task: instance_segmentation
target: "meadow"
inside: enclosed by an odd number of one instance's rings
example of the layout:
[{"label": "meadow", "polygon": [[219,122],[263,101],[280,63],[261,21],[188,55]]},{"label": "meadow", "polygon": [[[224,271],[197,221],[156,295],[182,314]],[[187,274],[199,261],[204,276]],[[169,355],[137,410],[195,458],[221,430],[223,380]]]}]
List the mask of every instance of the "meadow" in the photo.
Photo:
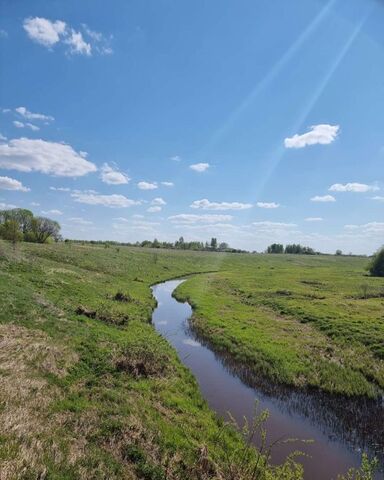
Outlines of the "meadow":
[{"label": "meadow", "polygon": [[310,387],[334,394],[353,396],[380,397],[384,388],[384,279],[371,277],[366,273],[367,259],[359,257],[286,255],[224,256],[218,273],[196,277],[181,285],[176,292],[177,298],[187,300],[194,306],[193,329],[202,338],[208,341],[215,350],[224,351],[237,361],[244,364],[255,373],[275,382],[300,388]]},{"label": "meadow", "polygon": [[[15,247],[0,241],[0,479],[144,479],[148,480],[199,479],[290,480],[303,478],[302,468],[290,457],[282,466],[270,466],[268,457],[249,447],[240,433],[216,417],[201,396],[196,382],[164,338],[159,336],[149,321],[155,305],[149,286],[155,283],[196,273],[205,273],[191,277],[176,291],[179,297],[189,299],[194,308],[193,328],[217,349],[224,349],[236,360],[247,363],[270,380],[304,388],[307,384],[330,392],[375,397],[384,384],[382,296],[383,280],[364,277],[365,259],[354,258],[244,255],[96,246],[66,243],[40,245],[23,243]],[[357,473],[349,478],[370,479],[369,475]]]}]

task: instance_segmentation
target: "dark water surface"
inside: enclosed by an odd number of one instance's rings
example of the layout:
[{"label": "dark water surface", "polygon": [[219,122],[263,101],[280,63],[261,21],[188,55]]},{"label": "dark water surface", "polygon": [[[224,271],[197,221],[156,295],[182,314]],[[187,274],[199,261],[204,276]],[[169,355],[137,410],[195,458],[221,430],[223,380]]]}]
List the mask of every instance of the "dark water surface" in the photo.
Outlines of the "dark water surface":
[{"label": "dark water surface", "polygon": [[[152,316],[153,325],[176,349],[182,362],[191,370],[199,384],[202,394],[212,409],[224,418],[228,418],[228,411],[242,425],[244,416],[251,420],[255,410],[255,401],[259,402],[259,410],[269,409],[270,415],[266,423],[268,443],[283,438],[311,439],[312,443],[297,442],[293,443],[279,444],[273,450],[272,461],[276,464],[281,463],[288,454],[295,450],[303,451],[308,456],[298,459],[304,466],[306,480],[325,480],[336,479],[339,473],[345,473],[349,467],[359,467],[361,460],[361,452],[355,445],[372,447],[376,454],[380,451],[384,425],[383,406],[374,401],[355,409],[348,399],[332,398],[328,396],[302,394],[286,389],[257,386],[255,379],[243,369],[236,369],[229,359],[217,355],[193,335],[189,328],[188,320],[192,315],[190,304],[178,302],[172,296],[172,291],[185,280],[172,280],[167,282],[153,286],[152,290],[158,304]],[[364,429],[370,434],[372,430],[377,433],[377,438],[364,439]],[[349,413],[352,409],[359,416],[352,423]],[[376,479],[384,478],[380,473]]]}]

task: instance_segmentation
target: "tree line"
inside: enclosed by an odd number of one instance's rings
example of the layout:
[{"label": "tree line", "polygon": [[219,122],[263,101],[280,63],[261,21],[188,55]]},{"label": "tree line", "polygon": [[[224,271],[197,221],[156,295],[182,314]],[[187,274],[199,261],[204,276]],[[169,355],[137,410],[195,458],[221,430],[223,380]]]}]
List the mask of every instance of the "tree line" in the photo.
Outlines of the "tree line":
[{"label": "tree line", "polygon": [[23,241],[38,243],[45,243],[51,239],[55,241],[61,240],[60,230],[61,228],[58,222],[45,217],[35,216],[33,214],[30,210],[17,208],[16,209],[6,210],[0,210],[0,238],[11,241],[14,245],[18,242]]},{"label": "tree line", "polygon": [[298,254],[315,255],[320,253],[315,251],[311,247],[303,246],[299,244],[287,244],[284,248],[283,244],[274,243],[267,247],[266,253],[277,254]]},{"label": "tree line", "polygon": [[211,251],[235,253],[248,253],[244,250],[232,248],[225,242],[218,242],[217,238],[213,237],[210,241],[203,242],[197,241],[185,241],[183,236],[174,242],[160,241],[158,239],[139,241],[133,243],[125,242],[94,240],[87,241],[66,239],[65,243],[78,243],[96,245],[104,245],[105,247],[112,246],[125,246],[164,249],[186,250],[203,251]]}]

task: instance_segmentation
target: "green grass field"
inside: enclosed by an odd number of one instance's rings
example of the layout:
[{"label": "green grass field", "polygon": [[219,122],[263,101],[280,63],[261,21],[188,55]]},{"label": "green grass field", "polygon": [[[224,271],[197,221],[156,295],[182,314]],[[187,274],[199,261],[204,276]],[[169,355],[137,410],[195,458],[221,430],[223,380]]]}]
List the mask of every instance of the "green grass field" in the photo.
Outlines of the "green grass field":
[{"label": "green grass field", "polygon": [[[153,283],[189,273],[211,271],[218,268],[218,257],[211,254],[96,247],[68,244],[49,245],[21,244],[15,249],[0,241],[0,479],[143,479],[147,480],[249,478],[258,460],[259,478],[301,479],[301,468],[290,462],[281,467],[269,467],[253,448],[248,448],[234,429],[223,425],[210,410],[201,396],[194,378],[178,359],[175,351],[156,332],[149,322],[155,303],[149,288]],[[121,291],[126,298],[123,302],[113,299]],[[77,313],[80,306],[85,315]]]},{"label": "green grass field", "polygon": [[198,334],[209,342],[216,350],[229,352],[232,358],[275,382],[298,387],[315,387],[331,393],[376,397],[384,388],[384,279],[368,277],[365,270],[368,261],[364,258],[349,257],[283,255],[224,256],[219,273],[195,277],[177,288],[177,296],[181,299],[188,299],[194,307],[193,327]]},{"label": "green grass field", "polygon": [[195,308],[194,327],[218,349],[226,349],[235,359],[247,362],[271,380],[299,386],[312,385],[328,391],[373,396],[384,383],[384,336],[382,280],[364,277],[365,260],[356,258],[312,257],[282,257],[136,249],[68,244],[46,245],[22,244],[13,249],[8,243],[0,242],[0,479],[144,479],[148,480],[183,479],[302,479],[301,468],[290,461],[279,467],[272,467],[252,448],[247,447],[239,434],[216,418],[203,400],[193,377],[178,359],[175,351],[156,332],[150,323],[151,313],[155,305],[149,287],[153,283],[193,273],[216,272],[192,277],[178,289],[178,296],[189,299]]}]

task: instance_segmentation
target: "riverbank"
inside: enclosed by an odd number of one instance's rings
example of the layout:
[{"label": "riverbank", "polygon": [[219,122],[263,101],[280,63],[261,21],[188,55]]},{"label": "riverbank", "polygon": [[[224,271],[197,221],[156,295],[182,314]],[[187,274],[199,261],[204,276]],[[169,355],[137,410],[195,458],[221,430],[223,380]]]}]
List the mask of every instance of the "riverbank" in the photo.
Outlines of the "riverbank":
[{"label": "riverbank", "polygon": [[[182,364],[166,340],[162,339],[149,322],[155,305],[149,286],[171,277],[190,273],[216,270],[219,260],[216,255],[187,252],[158,252],[153,250],[58,244],[54,245],[23,244],[14,249],[8,244],[0,241],[0,369],[0,473],[3,480],[48,477],[54,479],[123,479],[172,480],[193,479],[252,478],[246,471],[254,467],[258,456],[256,451],[245,444],[240,435],[217,418],[202,397],[195,379]],[[293,480],[302,478],[301,470],[291,462],[278,469],[271,467],[260,457],[259,468],[263,478]]]}]

